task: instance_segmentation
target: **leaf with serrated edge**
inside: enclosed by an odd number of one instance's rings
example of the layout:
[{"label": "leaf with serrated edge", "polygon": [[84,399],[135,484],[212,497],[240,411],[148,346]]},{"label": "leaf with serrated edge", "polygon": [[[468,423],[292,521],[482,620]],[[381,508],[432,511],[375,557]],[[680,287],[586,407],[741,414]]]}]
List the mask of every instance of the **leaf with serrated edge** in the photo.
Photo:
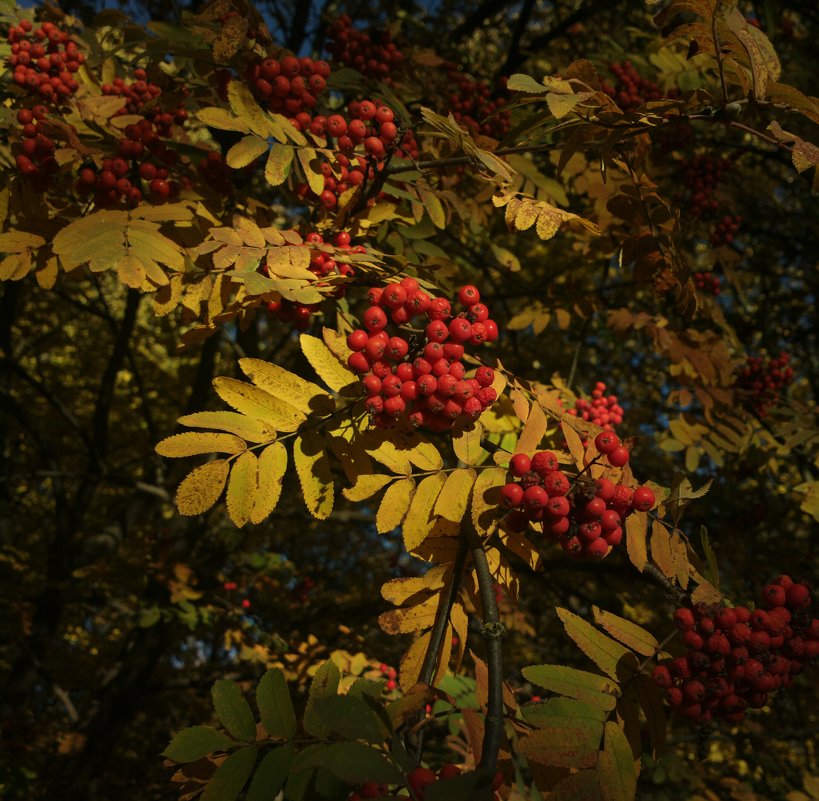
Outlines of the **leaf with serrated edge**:
[{"label": "leaf with serrated edge", "polygon": [[286,180],[290,170],[289,170],[294,154],[294,149],[290,146],[279,144],[274,144],[271,148],[265,167],[265,180],[272,186],[278,186]]},{"label": "leaf with serrated edge", "polygon": [[612,613],[593,606],[592,609],[595,623],[603,628],[613,637],[634,651],[645,656],[651,656],[658,652],[659,644],[655,637],[643,628],[631,622]]},{"label": "leaf with serrated edge", "polygon": [[249,705],[245,699],[239,686],[234,681],[223,679],[215,682],[212,688],[211,694],[215,710],[220,722],[231,735],[239,740],[251,741],[255,739],[256,727],[255,721]]},{"label": "leaf with serrated edge", "polygon": [[422,543],[428,534],[431,527],[430,517],[436,500],[445,482],[445,474],[438,472],[423,479],[419,484],[413,496],[403,527],[403,537],[405,549],[411,551]]},{"label": "leaf with serrated edge", "polygon": [[425,471],[440,470],[443,466],[443,460],[439,452],[433,443],[423,440],[406,449],[406,455],[410,462],[421,470]]},{"label": "leaf with serrated edge", "polygon": [[155,450],[160,456],[172,458],[180,458],[208,453],[221,453],[236,454],[245,450],[247,446],[245,441],[239,437],[228,433],[210,433],[186,432],[163,439],[156,445]]},{"label": "leaf with serrated edge", "polygon": [[267,671],[257,685],[256,696],[261,721],[267,732],[274,738],[288,740],[295,735],[297,728],[297,722],[292,702],[284,673],[281,669],[275,668]]},{"label": "leaf with serrated edge", "polygon": [[329,727],[321,718],[316,708],[319,700],[326,697],[337,694],[340,678],[340,671],[332,660],[327,660],[317,669],[310,687],[307,704],[304,711],[303,722],[304,728],[307,733],[318,738],[325,738],[329,733]]},{"label": "leaf with serrated edge", "polygon": [[301,349],[313,368],[319,376],[332,390],[337,392],[357,379],[356,375],[341,364],[321,339],[303,333],[300,338]]},{"label": "leaf with serrated edge", "polygon": [[582,769],[592,767],[597,759],[600,740],[603,730],[603,724],[600,720],[562,716],[554,716],[543,723],[536,731],[532,732],[518,742],[517,750],[528,759],[536,763],[553,766]]},{"label": "leaf with serrated edge", "polygon": [[528,417],[521,433],[516,447],[515,452],[530,453],[536,451],[546,432],[547,428],[547,419],[542,409],[538,403],[533,403],[530,409]]},{"label": "leaf with serrated edge", "polygon": [[439,602],[439,593],[436,593],[416,604],[382,613],[379,617],[379,624],[384,631],[389,634],[402,634],[425,630],[431,627],[434,621]]},{"label": "leaf with serrated edge", "polygon": [[258,457],[258,488],[254,505],[249,518],[251,523],[258,524],[268,517],[276,507],[281,494],[283,480],[287,465],[287,450],[281,442],[275,442],[263,450]]},{"label": "leaf with serrated edge", "polygon": [[603,676],[561,665],[542,664],[524,667],[521,672],[527,680],[545,690],[569,696],[601,708],[608,711],[614,709],[620,692],[617,683]]},{"label": "leaf with serrated edge", "polygon": [[257,753],[255,747],[249,746],[240,749],[230,755],[217,769],[206,785],[201,797],[201,801],[235,801],[248,779],[255,764]]},{"label": "leaf with serrated edge", "polygon": [[377,493],[395,478],[394,477],[381,474],[366,474],[358,476],[356,482],[351,487],[341,490],[344,497],[351,501],[356,502],[364,500],[371,497]]},{"label": "leaf with serrated edge", "polygon": [[652,524],[652,531],[650,543],[651,549],[651,558],[654,563],[666,577],[671,578],[675,576],[673,557],[671,547],[671,538],[668,532],[665,528],[659,521],[655,520]]},{"label": "leaf with serrated edge", "polygon": [[557,614],[563,623],[567,633],[584,653],[604,672],[613,678],[618,678],[618,665],[628,674],[633,673],[636,666],[636,658],[630,650],[614,640],[598,631],[589,623],[568,610],[561,608],[556,608]]},{"label": "leaf with serrated edge", "polygon": [[328,398],[328,392],[321,387],[273,363],[258,359],[250,358],[241,358],[239,362],[240,367],[247,377],[258,387],[300,409],[311,409],[313,399],[319,398],[323,399]]},{"label": "leaf with serrated edge", "polygon": [[185,477],[178,487],[176,495],[176,502],[179,513],[188,516],[198,515],[210,509],[218,500],[221,494],[228,476],[230,465],[226,460],[215,460],[198,467]]},{"label": "leaf with serrated edge", "polygon": [[271,424],[278,431],[289,432],[294,431],[307,419],[302,411],[286,402],[255,386],[236,379],[220,376],[213,380],[214,389],[220,398],[239,412],[262,420]]},{"label": "leaf with serrated edge", "polygon": [[215,751],[226,750],[235,746],[236,742],[223,732],[214,728],[205,726],[194,726],[182,730],[175,735],[163,753],[164,757],[178,763],[187,763],[196,761]]},{"label": "leaf with serrated edge", "polygon": [[399,685],[405,693],[417,683],[430,640],[431,634],[429,630],[413,642],[401,658],[399,666]]},{"label": "leaf with serrated edge", "polygon": [[240,169],[245,167],[263,154],[267,152],[269,145],[267,141],[255,135],[251,134],[244,137],[233,145],[226,154],[225,161],[230,168],[235,169]]},{"label": "leaf with serrated edge", "polygon": [[637,511],[627,517],[625,523],[625,528],[627,551],[630,560],[639,571],[643,571],[647,562],[647,536],[648,516],[646,512]]},{"label": "leaf with serrated edge", "polygon": [[375,527],[379,534],[386,534],[401,525],[407,514],[415,489],[415,478],[402,478],[387,489],[378,507],[378,511],[375,516]]},{"label": "leaf with serrated edge", "polygon": [[258,461],[256,455],[251,451],[245,451],[234,462],[228,483],[226,498],[228,513],[234,524],[240,528],[249,520],[257,498],[258,482]]},{"label": "leaf with serrated edge", "polygon": [[633,801],[636,791],[639,761],[635,763],[630,746],[625,734],[618,724],[613,721],[608,721],[605,726],[604,748],[600,755],[598,769],[602,777],[601,786],[602,794],[600,798],[604,801]]},{"label": "leaf with serrated edge", "polygon": [[575,462],[576,467],[581,471],[584,467],[585,448],[583,446],[582,441],[579,435],[572,426],[565,419],[561,424],[561,429],[570,452]]},{"label": "leaf with serrated edge", "polygon": [[267,753],[261,761],[255,773],[248,789],[245,801],[270,801],[277,796],[288,776],[295,752],[295,747],[292,742],[278,747]]},{"label": "leaf with serrated edge", "polygon": [[474,466],[480,463],[486,455],[486,451],[481,446],[481,439],[483,432],[483,425],[479,422],[475,422],[472,426],[463,430],[453,437],[452,443],[455,454],[461,461],[468,465]]},{"label": "leaf with serrated edge", "polygon": [[472,520],[475,527],[480,533],[485,533],[489,528],[492,522],[498,518],[498,505],[500,501],[500,487],[506,483],[507,469],[502,467],[490,467],[480,472],[474,484],[472,496]]},{"label": "leaf with serrated edge", "polygon": [[470,468],[466,469],[458,468],[449,474],[436,502],[434,513],[454,523],[460,523],[467,508],[471,491],[477,476],[476,470]]},{"label": "leaf with serrated edge", "polygon": [[323,437],[315,431],[306,431],[303,435],[297,438],[294,445],[294,461],[302,489],[304,501],[311,514],[317,519],[326,519],[332,511],[334,500],[334,488],[332,470]]},{"label": "leaf with serrated edge", "polygon": [[177,421],[183,425],[194,428],[216,429],[228,432],[251,442],[264,442],[272,439],[276,436],[273,430],[266,427],[263,421],[236,412],[220,411],[198,412],[180,417]]}]

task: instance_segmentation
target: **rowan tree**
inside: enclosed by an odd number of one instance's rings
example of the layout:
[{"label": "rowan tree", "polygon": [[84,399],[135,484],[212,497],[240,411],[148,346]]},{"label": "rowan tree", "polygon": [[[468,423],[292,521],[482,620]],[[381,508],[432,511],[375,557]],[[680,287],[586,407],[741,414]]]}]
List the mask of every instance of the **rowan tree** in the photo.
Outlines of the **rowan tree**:
[{"label": "rowan tree", "polygon": [[697,798],[817,798],[816,685],[810,670],[819,653],[819,624],[812,601],[819,516],[816,273],[819,161],[814,8],[705,0],[551,5],[486,3],[361,9],[218,0],[190,7],[142,7],[139,22],[115,10],[4,5],[0,171],[0,347],[3,459],[2,787],[8,798],[350,799]]}]

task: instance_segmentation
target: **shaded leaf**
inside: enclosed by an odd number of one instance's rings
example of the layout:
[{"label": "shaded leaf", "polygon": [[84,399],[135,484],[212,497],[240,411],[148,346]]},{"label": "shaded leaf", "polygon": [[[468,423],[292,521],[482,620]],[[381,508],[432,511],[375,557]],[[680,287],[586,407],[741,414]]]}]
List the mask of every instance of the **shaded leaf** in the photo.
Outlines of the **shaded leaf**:
[{"label": "shaded leaf", "polygon": [[602,779],[601,783],[602,797],[605,801],[633,801],[635,796],[638,770],[628,741],[622,729],[614,721],[610,721],[605,724],[604,750],[600,755],[599,770]]},{"label": "shaded leaf", "polygon": [[370,781],[387,784],[395,784],[403,781],[402,774],[389,760],[384,752],[358,742],[344,742],[330,745],[320,754],[320,764],[344,782],[350,784],[358,784]]},{"label": "shaded leaf", "polygon": [[256,692],[257,705],[259,709],[261,721],[267,731],[272,737],[287,740],[291,739],[295,735],[297,727],[296,717],[284,673],[280,668],[268,670],[259,682]]},{"label": "shaded leaf", "polygon": [[280,144],[273,144],[270,151],[265,167],[265,178],[271,186],[277,186],[281,184],[286,180],[289,173],[289,169],[294,155],[294,150],[292,147]]},{"label": "shaded leaf", "polygon": [[249,705],[244,697],[240,688],[236,683],[230,680],[217,680],[213,686],[211,694],[215,710],[220,722],[231,735],[237,739],[251,741],[255,739],[256,729],[255,721]]},{"label": "shaded leaf", "polygon": [[308,510],[316,519],[325,520],[332,511],[334,502],[334,485],[331,465],[323,436],[316,431],[308,430],[296,439],[294,445],[294,462],[302,489],[304,500]]},{"label": "shaded leaf", "polygon": [[403,528],[404,547],[409,552],[421,544],[428,534],[432,524],[431,515],[436,500],[445,482],[445,474],[438,472],[423,479],[418,485],[413,495]]},{"label": "shaded leaf", "polygon": [[187,763],[196,761],[215,751],[226,750],[235,746],[236,742],[223,732],[208,726],[196,726],[187,728],[177,733],[163,752],[163,756],[178,763]]},{"label": "shaded leaf", "polygon": [[260,763],[254,775],[247,792],[246,801],[274,801],[289,774],[295,753],[295,747],[292,742],[278,747],[266,754]]},{"label": "shaded leaf", "polygon": [[544,720],[542,727],[520,740],[518,744],[518,751],[528,759],[539,764],[572,768],[588,768],[594,765],[597,760],[597,754],[603,730],[603,721],[590,718],[580,718],[556,715]]},{"label": "shaded leaf", "polygon": [[593,606],[593,615],[596,623],[605,629],[609,634],[632,650],[645,656],[651,656],[659,651],[659,643],[653,635],[641,627],[621,617]]},{"label": "shaded leaf", "polygon": [[631,674],[637,665],[636,659],[631,651],[612,639],[598,631],[589,623],[568,610],[561,608],[557,608],[557,614],[563,623],[567,633],[584,653],[604,672],[613,678],[618,678],[619,668]]},{"label": "shaded leaf", "polygon": [[303,721],[304,729],[310,734],[318,738],[325,738],[329,733],[330,729],[319,713],[318,704],[320,700],[337,694],[340,678],[340,673],[338,668],[332,660],[328,660],[319,667],[312,681],[304,714]]},{"label": "shaded leaf", "polygon": [[201,796],[201,801],[234,801],[242,790],[254,767],[257,753],[255,747],[243,747],[230,755],[218,768],[207,784]]},{"label": "shaded leaf", "polygon": [[521,672],[527,680],[546,690],[571,697],[609,711],[615,707],[619,691],[618,684],[605,677],[585,671],[560,665],[543,664],[524,667]]}]

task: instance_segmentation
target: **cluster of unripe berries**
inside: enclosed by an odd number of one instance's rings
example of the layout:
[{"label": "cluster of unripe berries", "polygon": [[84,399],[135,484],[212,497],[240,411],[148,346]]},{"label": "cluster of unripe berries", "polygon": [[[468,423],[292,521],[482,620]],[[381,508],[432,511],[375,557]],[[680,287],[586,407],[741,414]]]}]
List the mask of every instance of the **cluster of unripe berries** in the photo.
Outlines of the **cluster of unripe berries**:
[{"label": "cluster of unripe berries", "polygon": [[683,633],[686,654],[663,662],[655,667],[652,674],[654,682],[665,691],[666,700],[677,713],[701,726],[718,717],[735,724],[744,720],[747,708],[760,708],[767,703],[771,692],[791,686],[794,676],[802,672],[807,663],[819,656],[819,620],[807,612],[812,599],[808,587],[785,576],[781,576],[763,588],[760,607],[752,611],[744,606],[679,608],[674,615],[674,623]]},{"label": "cluster of unripe berries", "polygon": [[148,119],[143,119],[138,123],[128,124],[124,130],[124,137],[117,142],[117,156],[103,159],[100,170],[91,162],[81,169],[75,185],[77,192],[82,195],[93,195],[94,204],[101,207],[112,207],[124,200],[133,207],[143,200],[158,204],[179,195],[180,184],[170,178],[168,167],[177,164],[179,154],[169,148]]},{"label": "cluster of unripe berries", "polygon": [[[368,295],[372,304],[362,315],[363,329],[354,330],[347,336],[347,346],[353,351],[348,360],[349,368],[359,375],[365,395],[364,405],[376,426],[387,427],[404,416],[413,427],[426,427],[436,431],[448,430],[461,418],[474,420],[497,399],[497,394],[493,387],[494,371],[486,366],[478,367],[473,378],[466,378],[462,360],[466,345],[478,346],[498,338],[497,324],[489,318],[489,309],[481,302],[478,288],[467,285],[458,290],[458,299],[463,309],[454,317],[449,299],[427,295],[414,278],[404,278],[400,282],[369,290]],[[391,336],[386,329],[390,322],[396,326],[408,326],[420,315],[427,321],[423,329],[413,331],[407,339],[397,334]]]},{"label": "cluster of unripe berries", "polygon": [[[304,304],[280,298],[269,301],[266,305],[268,311],[282,322],[291,322],[297,330],[306,330],[310,323],[314,312],[318,309],[318,304]],[[355,271],[350,264],[336,260],[329,254],[315,249],[311,254],[309,270],[318,277],[317,286],[326,286],[328,277],[336,276],[352,277]],[[336,248],[353,253],[365,253],[364,246],[352,246],[350,233],[342,231],[337,233],[333,239],[333,244]],[[305,238],[305,245],[325,244],[324,237],[318,232],[309,232]],[[342,297],[347,288],[341,284],[328,297]],[[261,271],[268,273],[266,265]]]},{"label": "cluster of unripe berries", "polygon": [[602,81],[602,88],[625,112],[639,107],[647,102],[659,100],[668,97],[676,97],[679,93],[676,88],[664,93],[657,83],[643,78],[636,70],[631,61],[627,60],[622,62],[613,62],[608,66],[617,83],[613,86],[607,81]]},{"label": "cluster of unripe berries", "polygon": [[760,356],[749,356],[746,365],[739,373],[734,386],[744,394],[746,404],[761,417],[766,417],[769,407],[776,405],[779,400],[780,392],[793,381],[794,371],[789,365],[790,357],[784,352],[774,359]]},{"label": "cluster of unripe berries", "polygon": [[58,171],[58,165],[54,156],[56,146],[54,141],[41,130],[41,123],[46,119],[47,109],[42,104],[29,109],[21,109],[17,112],[16,119],[21,126],[22,140],[15,158],[16,165],[21,175],[28,178],[36,191],[46,191],[52,175]]},{"label": "cluster of unripe berries", "polygon": [[327,32],[328,40],[327,49],[334,59],[344,65],[354,68],[365,76],[389,81],[390,73],[403,59],[403,55],[393,41],[390,32],[384,31],[380,33],[361,31],[353,27],[351,18],[345,14],[336,19],[329,27]]},{"label": "cluster of unripe berries", "polygon": [[103,84],[101,88],[104,95],[123,97],[127,100],[125,104],[114,116],[129,115],[142,115],[154,125],[159,136],[168,137],[172,134],[173,124],[182,125],[188,120],[188,113],[181,104],[171,111],[163,110],[152,105],[162,94],[161,88],[147,80],[147,73],[144,69],[138,68],[134,71],[134,82],[126,82],[124,78],[116,77],[111,84]]},{"label": "cluster of unripe berries", "polygon": [[575,406],[569,409],[567,413],[581,418],[610,431],[614,431],[614,426],[622,423],[624,411],[618,402],[617,395],[605,396],[606,384],[602,382],[597,382],[592,393],[590,401],[579,397],[575,402]]},{"label": "cluster of unripe berries", "polygon": [[714,272],[696,272],[693,276],[695,286],[698,291],[710,294],[718,297],[721,293],[720,279]]},{"label": "cluster of unripe berries", "polygon": [[[634,489],[602,477],[595,481],[577,480],[573,484],[569,476],[561,472],[556,455],[548,450],[530,456],[522,453],[515,454],[510,461],[509,471],[514,478],[501,488],[501,503],[510,510],[503,525],[512,532],[525,532],[533,522],[542,524],[543,533],[573,557],[601,559],[623,539],[623,522],[633,511],[647,511],[653,508],[656,499],[652,490],[645,486]],[[613,432],[603,432],[595,438],[595,446],[612,467],[623,467],[627,462],[630,454]]]},{"label": "cluster of unripe berries", "polygon": [[286,55],[279,59],[269,57],[250,64],[246,69],[245,77],[257,98],[272,112],[282,114],[292,120],[302,113],[316,106],[318,96],[325,91],[327,80],[332,72],[330,66],[326,61],[303,57],[299,58],[293,55]]},{"label": "cluster of unripe berries", "polygon": [[731,167],[733,163],[730,158],[718,158],[705,154],[701,154],[684,161],[675,170],[674,177],[681,176],[683,184],[689,191],[687,212],[691,217],[696,218],[715,213],[718,207],[718,202],[714,195],[725,174]]},{"label": "cluster of unripe berries", "polygon": [[742,217],[738,215],[725,215],[717,224],[710,237],[710,242],[712,246],[716,247],[729,245],[733,242],[742,222]]},{"label": "cluster of unripe berries", "polygon": [[[505,109],[506,99],[498,94],[493,98],[493,93],[488,83],[483,80],[475,81],[470,77],[457,65],[448,62],[446,66],[447,85],[450,89],[449,108],[455,120],[466,128],[473,136],[480,134],[500,139],[509,131],[511,112]],[[505,90],[505,79],[501,79],[501,90]]]},{"label": "cluster of unripe berries", "polygon": [[7,38],[11,46],[9,64],[13,70],[13,82],[44,102],[57,102],[74,94],[80,86],[74,76],[86,59],[69,35],[50,22],[45,22],[36,29],[30,20],[23,20],[19,25],[10,27]]}]

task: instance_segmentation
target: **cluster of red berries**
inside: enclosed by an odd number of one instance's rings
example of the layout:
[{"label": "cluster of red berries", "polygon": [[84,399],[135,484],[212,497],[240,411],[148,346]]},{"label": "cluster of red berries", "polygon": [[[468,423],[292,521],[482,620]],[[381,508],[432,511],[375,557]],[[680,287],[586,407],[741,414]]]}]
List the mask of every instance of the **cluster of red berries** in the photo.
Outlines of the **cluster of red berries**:
[{"label": "cluster of red berries", "polygon": [[675,170],[675,177],[681,176],[683,184],[691,192],[688,201],[688,214],[695,219],[716,212],[718,203],[714,195],[726,172],[731,168],[733,161],[729,158],[717,158],[706,154],[702,154],[683,161]]},{"label": "cluster of red berries", "polygon": [[[318,308],[318,304],[303,304],[279,298],[266,303],[268,311],[281,321],[292,322],[297,330],[306,330],[310,323],[313,314]],[[328,254],[315,249],[311,255],[309,270],[319,278],[316,286],[326,286],[328,278],[335,275],[349,277],[354,275],[354,270],[350,264],[338,261]],[[333,240],[333,245],[341,250],[357,253],[363,253],[367,250],[362,246],[352,246],[350,233],[342,231],[336,234]],[[305,244],[310,245],[325,244],[323,236],[317,232],[309,232],[305,238]],[[341,284],[329,297],[342,297],[347,288]],[[266,265],[262,271],[267,273]]]},{"label": "cluster of red berries", "polygon": [[168,167],[172,167],[179,161],[177,152],[169,148],[148,119],[143,119],[138,123],[128,124],[124,130],[124,136],[117,144],[117,156],[103,159],[100,170],[91,163],[81,169],[75,185],[77,192],[82,195],[93,195],[94,204],[101,207],[112,207],[124,200],[133,207],[144,199],[152,203],[159,204],[178,195],[181,187],[180,183],[170,178]]},{"label": "cluster of red berries", "polygon": [[13,69],[13,80],[17,85],[46,102],[56,102],[61,98],[67,98],[77,91],[79,84],[74,75],[85,61],[85,57],[69,34],[50,22],[45,22],[37,29],[30,20],[24,20],[17,26],[11,26],[8,32],[7,39],[11,46],[10,65]]},{"label": "cluster of red berries", "polygon": [[[525,532],[532,522],[541,523],[544,534],[557,543],[573,557],[601,559],[622,540],[624,519],[634,511],[649,511],[657,499],[649,487],[631,488],[602,477],[593,482],[584,480],[572,482],[560,469],[556,455],[547,450],[530,457],[524,453],[515,454],[510,461],[509,470],[514,479],[501,488],[501,503],[510,510],[503,524],[512,532]],[[612,467],[622,467],[629,460],[629,453],[613,432],[602,432],[595,440],[595,445]]]},{"label": "cluster of red berries", "polygon": [[608,66],[616,81],[615,87],[606,81],[601,82],[603,91],[616,101],[621,108],[625,111],[633,110],[648,102],[670,97],[676,97],[679,93],[676,88],[664,93],[657,83],[648,80],[639,75],[631,61],[627,60],[622,62],[613,62]]},{"label": "cluster of red berries", "polygon": [[383,677],[386,679],[385,684],[385,691],[390,692],[397,688],[397,672],[395,668],[389,666],[385,663],[381,663],[379,669]]},{"label": "cluster of red berries", "polygon": [[20,145],[20,149],[15,158],[16,165],[21,175],[29,179],[35,191],[45,191],[49,185],[50,179],[58,170],[58,165],[54,156],[56,146],[54,141],[48,136],[42,132],[40,124],[46,119],[47,109],[42,105],[37,105],[30,109],[21,109],[17,112],[16,119],[21,126],[23,139]]},{"label": "cluster of red berries", "polygon": [[714,718],[723,718],[732,723],[740,723],[745,717],[747,708],[760,708],[766,704],[770,693],[791,686],[794,676],[802,672],[807,663],[819,656],[819,620],[807,612],[812,600],[809,588],[784,575],[762,588],[761,607],[753,611],[744,606],[715,608],[702,605],[677,609],[674,615],[674,624],[682,630],[686,655],[665,661],[654,668],[652,676],[655,683],[666,691],[666,699],[676,712],[700,725],[708,723]]},{"label": "cluster of red berries", "polygon": [[[411,790],[414,798],[424,801],[427,788],[439,781],[453,778],[462,774],[462,769],[453,764],[444,764],[437,772],[421,766],[415,768],[407,774],[407,784]],[[497,772],[492,783],[492,791],[497,792],[502,785],[504,780],[502,772]],[[361,795],[362,798],[369,797]]]},{"label": "cluster of red berries", "polygon": [[744,394],[746,404],[761,417],[765,417],[769,407],[774,406],[778,402],[781,390],[792,382],[794,375],[794,370],[789,366],[790,356],[782,351],[779,356],[773,359],[760,356],[749,356],[746,365],[739,373],[734,386]]},{"label": "cluster of red berries", "polygon": [[[400,282],[368,290],[371,305],[361,317],[365,328],[352,331],[347,338],[348,347],[353,351],[348,360],[349,367],[362,377],[366,408],[376,426],[387,427],[403,416],[415,427],[428,427],[435,431],[449,430],[460,418],[474,420],[497,399],[497,394],[493,387],[494,371],[484,365],[478,368],[473,378],[465,378],[465,368],[461,360],[467,344],[477,346],[497,339],[498,329],[475,286],[467,285],[458,290],[458,299],[464,310],[453,317],[450,301],[441,297],[430,297],[413,278],[404,278]],[[408,325],[420,314],[429,320],[424,329],[413,333],[409,341],[402,336],[390,335],[386,329],[389,321],[398,326]]]},{"label": "cluster of red berries", "polygon": [[[210,151],[197,163],[197,169],[202,177],[204,185],[224,196],[232,194],[234,186],[232,178],[232,171],[228,167],[221,153],[217,151]],[[252,164],[243,169],[252,168]]]},{"label": "cluster of red berries", "polygon": [[622,423],[624,410],[618,403],[618,399],[616,395],[605,396],[606,384],[602,382],[597,382],[591,396],[591,401],[579,398],[575,402],[574,408],[569,409],[567,413],[571,415],[580,417],[601,427],[608,431],[614,431],[614,426]]},{"label": "cluster of red berries", "polygon": [[738,215],[725,215],[719,222],[711,234],[710,238],[710,242],[713,247],[726,246],[731,244],[734,240],[736,234],[742,222],[742,217]]},{"label": "cluster of red berries", "polygon": [[375,33],[358,30],[352,26],[352,19],[345,14],[335,20],[329,27],[327,32],[328,40],[327,48],[332,57],[342,64],[354,68],[366,76],[388,81],[390,74],[403,59],[403,55],[392,40],[391,34],[387,31]]},{"label": "cluster of red berries", "polygon": [[331,72],[330,66],[326,61],[287,55],[279,59],[270,57],[249,64],[245,72],[245,77],[257,98],[272,112],[282,114],[292,120],[298,115],[316,106],[317,96],[324,92]]},{"label": "cluster of red berries", "polygon": [[115,116],[129,115],[141,115],[153,123],[159,136],[167,137],[171,136],[173,125],[182,125],[188,120],[188,113],[180,103],[171,111],[163,110],[152,105],[162,94],[161,88],[147,80],[147,72],[143,69],[139,68],[134,71],[134,81],[130,83],[119,77],[115,78],[111,84],[103,84],[101,88],[104,95],[124,97],[127,103],[119,110]]},{"label": "cluster of red berries", "polygon": [[721,293],[720,279],[714,272],[696,272],[693,276],[695,286],[698,291],[710,294],[718,297]]},{"label": "cluster of red berries", "polygon": [[[480,134],[500,139],[510,130],[511,111],[503,109],[507,99],[495,92],[495,98],[489,85],[485,80],[476,81],[471,78],[456,64],[448,63],[446,67],[447,85],[450,89],[449,108],[455,120],[466,128],[473,136]],[[500,90],[505,90],[506,79],[502,78]]]}]

